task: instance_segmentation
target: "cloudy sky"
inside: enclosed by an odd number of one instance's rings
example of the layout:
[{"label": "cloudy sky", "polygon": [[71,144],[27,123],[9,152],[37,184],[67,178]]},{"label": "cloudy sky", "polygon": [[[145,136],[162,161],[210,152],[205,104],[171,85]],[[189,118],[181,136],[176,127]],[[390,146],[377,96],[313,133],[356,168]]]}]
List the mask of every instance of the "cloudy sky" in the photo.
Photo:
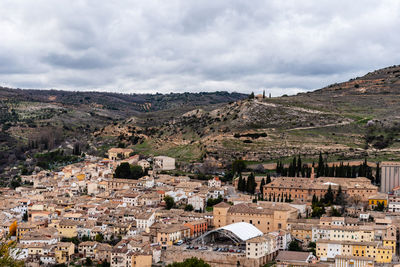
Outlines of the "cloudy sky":
[{"label": "cloudy sky", "polygon": [[379,68],[400,63],[400,1],[378,1],[319,0],[311,1],[205,0],[116,1],[100,0],[0,0],[0,85],[23,88],[52,88],[70,90],[94,90],[141,93],[225,90],[243,92],[260,91],[264,88],[274,95],[288,94],[319,88],[334,82],[344,81]]}]

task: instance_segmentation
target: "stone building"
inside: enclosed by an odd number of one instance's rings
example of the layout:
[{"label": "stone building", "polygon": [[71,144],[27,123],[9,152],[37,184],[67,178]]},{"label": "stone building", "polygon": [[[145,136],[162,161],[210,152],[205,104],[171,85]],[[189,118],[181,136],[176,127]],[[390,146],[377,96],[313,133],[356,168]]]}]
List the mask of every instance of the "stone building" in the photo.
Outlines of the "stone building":
[{"label": "stone building", "polygon": [[376,194],[378,190],[377,186],[371,184],[369,179],[364,177],[352,178],[321,177],[313,179],[314,178],[288,177],[280,177],[275,179],[270,183],[264,186],[264,200],[279,201],[286,198],[295,199],[301,202],[311,202],[313,195],[314,195],[320,199],[324,197],[329,187],[335,192],[341,187],[343,193],[344,193],[350,196],[348,197],[359,196],[362,201],[368,202],[369,197]]},{"label": "stone building", "polygon": [[240,222],[246,222],[252,224],[265,234],[269,232],[287,228],[288,219],[295,219],[298,215],[298,210],[285,203],[271,203],[267,202],[251,203],[243,203],[232,206],[224,202],[222,202],[214,206],[213,213],[213,223],[215,227],[221,227],[230,224]]}]

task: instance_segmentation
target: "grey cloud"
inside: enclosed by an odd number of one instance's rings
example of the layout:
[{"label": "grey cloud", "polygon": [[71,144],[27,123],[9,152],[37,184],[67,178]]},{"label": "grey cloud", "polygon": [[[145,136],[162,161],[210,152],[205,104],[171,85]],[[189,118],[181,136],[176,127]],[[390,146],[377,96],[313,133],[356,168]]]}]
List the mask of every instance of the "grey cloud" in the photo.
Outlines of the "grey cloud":
[{"label": "grey cloud", "polygon": [[227,1],[189,1],[183,0],[161,1],[152,0],[146,1],[72,1],[30,0],[16,1],[5,0],[0,2],[0,31],[4,35],[0,44],[0,82],[17,87],[37,87],[79,90],[96,89],[109,91],[144,92],[199,91],[225,90],[249,92],[267,87],[275,95],[291,93],[319,88],[334,82],[343,81],[366,72],[400,62],[400,38],[396,33],[400,25],[400,4],[397,0],[377,1],[310,1],[260,1]]}]

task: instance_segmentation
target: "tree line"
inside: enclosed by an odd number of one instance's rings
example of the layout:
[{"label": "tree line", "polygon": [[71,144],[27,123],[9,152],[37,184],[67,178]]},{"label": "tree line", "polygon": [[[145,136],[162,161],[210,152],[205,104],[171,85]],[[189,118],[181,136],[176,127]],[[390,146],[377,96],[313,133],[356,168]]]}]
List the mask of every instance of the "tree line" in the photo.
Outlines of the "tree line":
[{"label": "tree line", "polygon": [[300,156],[296,157],[296,155],[286,168],[281,160],[277,160],[276,171],[277,175],[289,177],[305,177],[307,178],[311,177],[312,167],[315,171],[315,177],[341,177],[348,178],[365,177],[371,180],[372,183],[378,185],[380,184],[380,167],[378,162],[377,164],[375,176],[373,174],[373,169],[368,164],[367,159],[366,158],[362,164],[350,166],[349,162],[346,166],[343,162],[329,166],[326,160],[323,159],[322,153],[320,153],[318,163],[317,165],[313,162],[310,168],[308,164],[303,164]]},{"label": "tree line", "polygon": [[[255,180],[255,176],[253,172],[251,172],[247,179],[243,178],[241,174],[239,174],[238,182],[237,186],[237,190],[242,192],[246,192],[250,194],[255,194],[256,189],[257,187],[257,183]],[[264,177],[261,179],[259,190],[262,196],[263,194],[263,186],[270,183],[271,182],[271,178],[269,174],[268,174],[266,178],[266,181]]]}]

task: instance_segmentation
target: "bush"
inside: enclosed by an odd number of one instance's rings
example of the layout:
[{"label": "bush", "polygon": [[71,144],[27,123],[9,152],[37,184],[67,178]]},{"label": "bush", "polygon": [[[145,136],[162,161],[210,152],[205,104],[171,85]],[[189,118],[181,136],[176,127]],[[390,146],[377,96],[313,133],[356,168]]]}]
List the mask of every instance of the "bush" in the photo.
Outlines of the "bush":
[{"label": "bush", "polygon": [[175,262],[171,264],[167,265],[167,267],[211,267],[210,265],[205,262],[201,259],[198,259],[194,257],[192,258],[184,260],[186,261],[180,262]]}]

